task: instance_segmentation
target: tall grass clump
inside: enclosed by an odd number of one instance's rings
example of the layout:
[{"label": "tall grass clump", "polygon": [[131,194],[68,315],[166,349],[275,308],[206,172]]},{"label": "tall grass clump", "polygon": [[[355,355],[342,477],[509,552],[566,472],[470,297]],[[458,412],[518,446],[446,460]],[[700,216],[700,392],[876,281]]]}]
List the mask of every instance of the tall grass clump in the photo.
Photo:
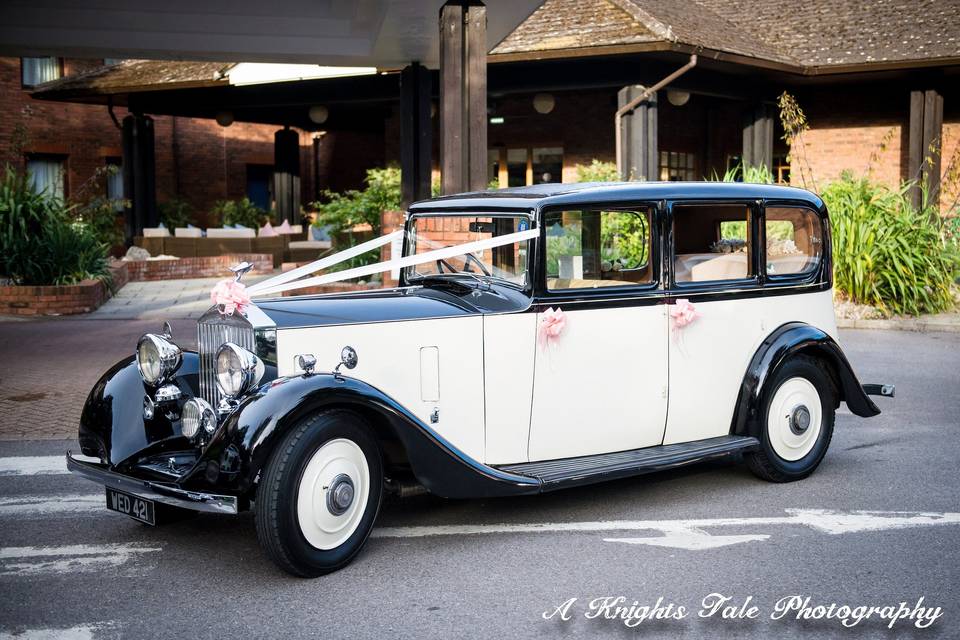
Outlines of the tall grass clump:
[{"label": "tall grass clump", "polygon": [[101,279],[109,282],[108,248],[98,237],[93,228],[71,218],[71,208],[59,198],[34,190],[27,175],[7,165],[0,177],[0,276],[18,285],[65,285],[74,284],[86,279]]},{"label": "tall grass clump", "polygon": [[960,270],[960,253],[956,239],[951,237],[937,212],[912,206],[908,194],[909,182],[896,191],[865,178],[845,173],[839,179],[829,184],[821,195],[829,210],[832,230],[834,279],[837,289],[855,302],[876,307],[885,313],[918,315],[946,311],[955,306],[950,286]]}]

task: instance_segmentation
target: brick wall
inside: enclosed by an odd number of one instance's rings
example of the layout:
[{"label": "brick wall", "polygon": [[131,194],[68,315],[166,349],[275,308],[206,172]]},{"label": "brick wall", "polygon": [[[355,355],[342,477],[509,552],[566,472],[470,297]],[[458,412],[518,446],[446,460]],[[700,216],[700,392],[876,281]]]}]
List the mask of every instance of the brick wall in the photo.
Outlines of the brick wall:
[{"label": "brick wall", "polygon": [[[208,211],[216,200],[241,198],[246,194],[247,164],[273,164],[273,135],[279,126],[239,123],[223,128],[212,120],[155,116],[155,131],[157,198],[161,202],[177,196],[192,203],[200,222],[205,224]],[[73,194],[110,158],[121,156],[121,134],[112,121],[105,106],[50,102],[32,99],[21,86],[20,58],[0,58],[0,161],[23,159],[12,147],[17,128],[26,128],[26,143],[23,152],[56,154],[67,157],[65,182],[68,195]],[[310,134],[301,131],[301,187],[305,203],[313,199],[312,139]],[[81,60],[65,59],[64,72],[68,75],[79,73],[99,65],[100,60]],[[124,108],[115,108],[114,113],[120,122],[128,114]],[[97,193],[103,193],[104,185],[96,185]]]},{"label": "brick wall", "polygon": [[39,315],[69,315],[92,312],[104,303],[110,296],[109,288],[102,282],[97,280],[86,280],[76,285],[66,286],[0,286],[0,315],[34,316]]},{"label": "brick wall", "polygon": [[221,277],[230,277],[229,268],[245,260],[254,264],[254,273],[269,273],[273,271],[273,256],[269,254],[230,254],[218,256],[181,258],[174,260],[158,260],[128,261],[124,262],[130,281],[149,281],[190,278]]}]

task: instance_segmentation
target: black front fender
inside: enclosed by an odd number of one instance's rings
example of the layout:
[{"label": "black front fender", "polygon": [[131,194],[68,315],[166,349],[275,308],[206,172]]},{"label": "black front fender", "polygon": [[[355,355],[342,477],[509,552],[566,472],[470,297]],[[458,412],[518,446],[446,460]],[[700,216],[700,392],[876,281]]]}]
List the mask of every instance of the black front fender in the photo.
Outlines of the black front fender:
[{"label": "black front fender", "polygon": [[413,473],[419,482],[436,495],[453,498],[502,496],[539,492],[539,481],[494,469],[479,462],[462,452],[397,402],[378,389],[360,380],[329,374],[314,374],[277,379],[261,387],[244,401],[226,420],[207,447],[202,458],[184,480],[185,485],[208,488],[240,495],[250,491],[273,450],[287,432],[308,415],[329,408],[353,408],[366,415],[375,415],[379,426],[387,430],[403,447]]},{"label": "black front fender", "polygon": [[845,402],[852,413],[862,417],[871,417],[879,414],[880,410],[868,396],[838,344],[822,330],[802,322],[791,322],[777,328],[764,340],[751,360],[743,380],[735,411],[731,432],[737,435],[747,435],[759,437],[761,420],[761,400],[765,385],[781,365],[794,355],[802,353],[823,359],[829,364],[834,374],[841,400]]},{"label": "black front fender", "polygon": [[180,435],[179,415],[183,402],[198,393],[199,356],[195,352],[183,351],[182,363],[171,383],[181,390],[182,397],[177,402],[176,410],[170,413],[175,419],[170,419],[167,412],[158,410],[152,419],[146,420],[143,413],[144,399],[153,393],[145,384],[136,366],[135,356],[128,357],[118,362],[101,377],[89,393],[81,413],[78,438],[82,452],[86,455],[98,457],[113,468],[122,468],[134,458],[167,450],[190,449],[193,445]]}]

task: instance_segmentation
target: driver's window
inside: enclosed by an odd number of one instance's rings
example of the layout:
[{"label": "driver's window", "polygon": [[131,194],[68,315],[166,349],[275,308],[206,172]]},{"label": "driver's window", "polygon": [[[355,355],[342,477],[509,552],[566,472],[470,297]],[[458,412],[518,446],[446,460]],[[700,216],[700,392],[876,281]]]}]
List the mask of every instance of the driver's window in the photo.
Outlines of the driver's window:
[{"label": "driver's window", "polygon": [[652,283],[651,252],[651,210],[579,210],[550,212],[545,215],[547,290],[556,290],[627,286]]}]

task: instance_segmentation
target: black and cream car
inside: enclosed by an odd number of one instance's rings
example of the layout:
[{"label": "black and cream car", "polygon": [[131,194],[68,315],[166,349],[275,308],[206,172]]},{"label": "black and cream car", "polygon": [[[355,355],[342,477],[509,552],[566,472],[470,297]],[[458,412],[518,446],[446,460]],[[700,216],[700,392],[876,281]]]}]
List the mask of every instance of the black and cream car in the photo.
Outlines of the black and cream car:
[{"label": "black and cream car", "polygon": [[374,525],[385,491],[407,495],[423,490],[451,499],[540,493],[739,454],[758,477],[775,482],[797,481],[814,471],[827,451],[841,401],[858,417],[880,413],[868,395],[894,395],[891,385],[861,385],[838,344],[832,300],[830,228],[824,203],[812,193],[789,187],[714,183],[625,183],[540,186],[437,198],[410,206],[403,233],[403,257],[383,269],[399,269],[398,288],[355,293],[261,297],[231,315],[216,306],[198,321],[198,352],[182,350],[168,332],[144,335],[133,354],[110,369],[93,388],[82,412],[79,448],[100,463],[67,458],[70,470],[106,486],[108,507],[151,523],[182,510],[231,514],[253,509],[260,542],[280,567],[299,576],[316,576],[343,567],[359,552]]}]

